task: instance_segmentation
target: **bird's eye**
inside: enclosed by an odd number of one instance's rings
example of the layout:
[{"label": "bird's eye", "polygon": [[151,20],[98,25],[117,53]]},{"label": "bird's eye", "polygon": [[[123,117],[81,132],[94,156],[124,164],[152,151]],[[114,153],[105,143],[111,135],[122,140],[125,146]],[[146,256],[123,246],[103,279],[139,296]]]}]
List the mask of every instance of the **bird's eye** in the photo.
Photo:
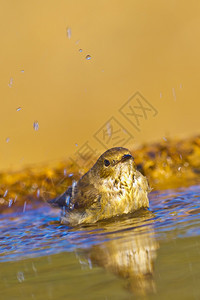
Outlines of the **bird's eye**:
[{"label": "bird's eye", "polygon": [[110,165],[110,161],[105,159],[104,162],[104,164],[106,167]]}]

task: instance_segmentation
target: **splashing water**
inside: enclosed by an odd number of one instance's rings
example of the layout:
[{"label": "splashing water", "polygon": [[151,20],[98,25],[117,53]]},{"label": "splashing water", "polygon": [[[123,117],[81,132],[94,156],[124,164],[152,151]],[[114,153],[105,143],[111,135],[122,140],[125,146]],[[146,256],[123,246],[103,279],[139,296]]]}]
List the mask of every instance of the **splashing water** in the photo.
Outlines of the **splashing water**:
[{"label": "splashing water", "polygon": [[[106,299],[106,297],[96,297],[97,285],[101,288],[102,295],[108,295],[110,299],[130,299],[130,291],[123,288],[132,284],[132,292],[154,293],[157,285],[157,294],[153,299],[165,299],[165,295],[169,288],[168,282],[174,283],[170,286],[171,292],[187,293],[185,299],[190,299],[191,288],[194,282],[194,290],[197,295],[195,299],[199,299],[199,271],[200,201],[200,185],[196,185],[185,188],[180,188],[151,192],[149,196],[150,200],[150,211],[143,212],[110,220],[106,220],[89,226],[81,226],[74,228],[58,223],[60,212],[44,203],[36,208],[31,208],[28,204],[18,212],[14,211],[12,206],[9,213],[0,215],[1,244],[0,251],[0,256],[2,275],[0,284],[5,293],[13,296],[18,290],[18,285],[23,283],[26,297],[19,293],[19,299],[26,300],[33,293],[31,287],[36,281],[52,288],[55,298],[65,299],[58,293],[64,291],[67,299],[87,299],[81,296],[83,290],[90,289],[90,299]],[[44,291],[39,289],[33,292],[42,299],[45,292],[45,299],[48,299],[48,288]],[[124,297],[112,297],[114,288],[118,288],[118,293],[124,293]],[[82,284],[81,291],[77,291],[77,278]],[[73,287],[67,295],[66,284]],[[123,277],[123,286],[119,282],[119,277]],[[11,286],[7,286],[7,282],[12,282]],[[13,299],[9,296],[1,299]],[[188,284],[188,289],[182,289]],[[14,273],[16,283],[13,278]]]},{"label": "splashing water", "polygon": [[33,127],[36,132],[39,128],[39,124],[38,121],[34,121],[33,126]]},{"label": "splashing water", "polygon": [[68,39],[71,39],[71,28],[68,27],[67,30],[66,29]]},{"label": "splashing water", "polygon": [[172,88],[172,92],[174,100],[176,101],[176,97],[175,88]]},{"label": "splashing water", "polygon": [[86,57],[86,60],[90,60],[91,58],[90,54],[89,56],[88,54]]},{"label": "splashing water", "polygon": [[13,85],[13,78],[11,77],[9,81],[8,86],[11,88]]},{"label": "splashing water", "polygon": [[4,193],[3,197],[6,197],[8,193],[8,191],[7,189]]}]

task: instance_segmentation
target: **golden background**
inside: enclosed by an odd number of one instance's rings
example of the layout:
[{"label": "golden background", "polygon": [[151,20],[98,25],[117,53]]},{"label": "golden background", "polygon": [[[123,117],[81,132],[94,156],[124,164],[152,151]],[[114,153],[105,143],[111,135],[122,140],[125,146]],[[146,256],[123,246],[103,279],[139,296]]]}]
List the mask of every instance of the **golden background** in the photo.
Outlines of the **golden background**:
[{"label": "golden background", "polygon": [[[135,138],[126,145],[131,148],[142,142],[162,139],[166,137],[186,136],[199,132],[200,90],[199,86],[200,60],[200,1],[185,2],[180,0],[174,1],[67,1],[27,1],[1,0],[0,21],[0,35],[1,39],[0,56],[1,63],[0,82],[1,99],[0,138],[0,169],[21,167],[25,165],[47,161],[55,161],[73,155],[87,140],[100,151],[102,147],[94,139],[94,133],[113,115]],[[159,112],[155,117],[150,116],[142,122],[141,131],[137,131],[119,114],[119,108],[138,90]],[[35,131],[33,127],[34,120],[39,122],[39,130]],[[86,55],[91,55],[91,60],[86,60]],[[17,111],[18,106],[22,109]]]}]

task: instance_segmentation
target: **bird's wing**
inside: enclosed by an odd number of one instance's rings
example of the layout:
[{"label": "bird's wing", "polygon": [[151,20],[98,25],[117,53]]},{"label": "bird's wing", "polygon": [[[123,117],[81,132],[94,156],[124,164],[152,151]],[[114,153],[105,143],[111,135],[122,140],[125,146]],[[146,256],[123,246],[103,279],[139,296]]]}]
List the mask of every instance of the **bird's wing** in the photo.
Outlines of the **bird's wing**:
[{"label": "bird's wing", "polygon": [[85,209],[90,207],[94,204],[96,203],[98,204],[100,200],[101,197],[96,189],[93,184],[87,184],[83,181],[79,181],[78,185],[71,186],[61,195],[56,198],[49,200],[48,203],[55,207],[65,207],[68,211]]},{"label": "bird's wing", "polygon": [[72,204],[74,209],[85,209],[90,207],[94,204],[98,204],[100,202],[101,196],[98,191],[92,183],[88,184],[89,183],[84,182],[84,180],[80,180],[82,181],[79,181],[77,186],[75,189],[73,197],[72,195],[71,204]]},{"label": "bird's wing", "polygon": [[70,186],[64,193],[57,197],[48,201],[48,203],[55,207],[68,207],[72,196],[72,186]]}]

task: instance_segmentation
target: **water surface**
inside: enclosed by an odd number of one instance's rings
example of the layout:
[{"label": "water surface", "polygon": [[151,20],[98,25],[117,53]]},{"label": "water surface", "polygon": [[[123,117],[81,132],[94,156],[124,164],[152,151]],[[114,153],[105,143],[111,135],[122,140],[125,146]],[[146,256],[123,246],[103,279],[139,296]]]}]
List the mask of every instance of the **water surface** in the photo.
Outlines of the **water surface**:
[{"label": "water surface", "polygon": [[8,212],[0,216],[0,281],[1,299],[135,299],[139,298],[158,299],[200,299],[200,185],[197,184],[189,187],[150,192],[150,210],[140,212],[127,216],[97,223],[92,226],[81,226],[73,228],[59,224],[59,210],[52,209],[45,204],[34,208],[27,206],[25,212],[10,213]]}]

